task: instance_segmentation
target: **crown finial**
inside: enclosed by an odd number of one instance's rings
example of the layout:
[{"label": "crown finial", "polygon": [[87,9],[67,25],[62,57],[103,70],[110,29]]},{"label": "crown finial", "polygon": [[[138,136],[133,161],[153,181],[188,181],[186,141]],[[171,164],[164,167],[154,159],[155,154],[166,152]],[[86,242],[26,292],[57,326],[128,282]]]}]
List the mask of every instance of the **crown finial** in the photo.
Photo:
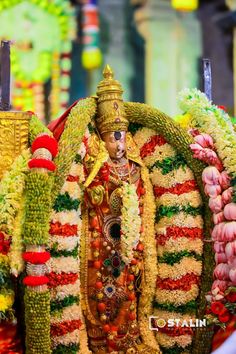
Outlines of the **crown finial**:
[{"label": "crown finial", "polygon": [[121,85],[118,81],[114,79],[114,75],[113,71],[109,65],[106,65],[103,71],[103,80],[98,83],[97,90],[97,100],[98,108],[97,106],[96,125],[101,135],[106,132],[117,131],[127,131],[128,127],[128,121],[126,117],[122,95],[123,91]]},{"label": "crown finial", "polygon": [[103,77],[106,79],[113,79],[114,77],[114,75],[113,71],[109,65],[107,64],[104,69],[103,72]]}]

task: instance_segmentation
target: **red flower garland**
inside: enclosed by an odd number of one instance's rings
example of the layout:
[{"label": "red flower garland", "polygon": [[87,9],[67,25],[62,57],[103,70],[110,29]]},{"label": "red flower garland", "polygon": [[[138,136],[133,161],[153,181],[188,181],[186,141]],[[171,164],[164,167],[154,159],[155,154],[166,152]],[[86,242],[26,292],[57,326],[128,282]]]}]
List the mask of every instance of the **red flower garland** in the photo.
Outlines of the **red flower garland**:
[{"label": "red flower garland", "polygon": [[198,284],[200,280],[200,277],[192,273],[191,274],[187,274],[177,279],[172,279],[168,278],[162,279],[159,277],[157,277],[157,283],[156,281],[157,286],[159,289],[174,290],[180,290],[189,291],[191,288],[193,284]]},{"label": "red flower garland", "polygon": [[166,241],[171,238],[171,237],[175,239],[185,237],[193,240],[194,239],[202,239],[203,237],[203,229],[195,227],[193,228],[183,227],[179,227],[175,226],[177,227],[167,227],[166,232],[166,234],[158,234],[158,232],[156,236],[157,242],[157,244],[161,245],[165,245]]},{"label": "red flower garland", "polygon": [[61,223],[57,222],[55,223],[50,223],[50,228],[49,233],[52,235],[65,236],[73,236],[77,235],[78,227],[77,225],[72,225],[68,224],[62,225]]},{"label": "red flower garland", "polygon": [[51,336],[55,337],[56,336],[62,336],[66,334],[66,333],[70,333],[77,329],[80,329],[82,322],[81,320],[73,320],[69,321],[65,321],[60,323],[56,323],[51,325]]},{"label": "red flower garland", "polygon": [[179,326],[169,327],[166,326],[162,328],[158,328],[160,332],[164,333],[171,337],[173,337],[185,335],[193,335],[193,329],[190,327],[183,327]]},{"label": "red flower garland", "polygon": [[161,187],[157,186],[154,187],[154,192],[156,197],[159,197],[166,193],[169,193],[179,195],[186,193],[187,193],[198,190],[198,188],[195,180],[190,180],[183,183],[177,183],[174,187],[168,188]]},{"label": "red flower garland", "polygon": [[9,239],[5,239],[5,234],[2,232],[0,232],[0,253],[4,255],[7,255],[8,254],[11,242]]},{"label": "red flower garland", "polygon": [[37,159],[33,158],[35,159],[31,159],[28,163],[29,168],[44,168],[49,170],[50,171],[55,171],[56,167],[56,165],[52,161],[44,159]]},{"label": "red flower garland", "polygon": [[63,272],[59,274],[54,272],[52,272],[48,274],[49,281],[48,286],[51,288],[61,285],[74,284],[78,278],[78,274],[74,273],[67,273]]},{"label": "red flower garland", "polygon": [[68,178],[67,176],[66,181],[71,182],[78,182],[79,181],[79,177],[77,176],[68,175]]},{"label": "red flower garland", "polygon": [[28,286],[33,286],[31,287],[43,285],[47,284],[49,280],[47,276],[29,276],[31,275],[27,276],[23,279],[23,283]]},{"label": "red flower garland", "polygon": [[214,302],[212,303],[210,308],[212,313],[218,315],[222,315],[226,313],[227,311],[227,310],[223,303],[219,302]]},{"label": "red flower garland", "polygon": [[50,136],[46,134],[38,137],[33,141],[31,149],[32,149],[32,152],[35,152],[37,149],[42,148],[49,150],[52,155],[52,157],[55,157],[57,155],[58,151],[58,144],[55,138]]},{"label": "red flower garland", "polygon": [[47,262],[50,258],[50,253],[48,252],[24,252],[23,255],[23,259],[27,262],[34,264],[43,264]]},{"label": "red flower garland", "polygon": [[166,141],[162,136],[158,135],[154,135],[156,136],[152,136],[149,141],[144,144],[140,150],[140,154],[141,158],[147,157],[147,156],[152,154],[154,152],[157,145],[160,146],[166,144]]}]

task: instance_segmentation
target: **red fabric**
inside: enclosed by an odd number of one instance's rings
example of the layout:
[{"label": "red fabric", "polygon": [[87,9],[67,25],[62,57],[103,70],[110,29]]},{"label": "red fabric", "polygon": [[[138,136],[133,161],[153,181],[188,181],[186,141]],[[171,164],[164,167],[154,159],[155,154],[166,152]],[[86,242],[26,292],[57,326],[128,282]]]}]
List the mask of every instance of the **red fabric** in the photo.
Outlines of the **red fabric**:
[{"label": "red fabric", "polygon": [[226,329],[220,328],[215,334],[213,338],[212,345],[212,351],[216,350],[217,348],[221,346],[226,339],[235,331],[236,320],[236,316],[234,316],[228,324],[227,323]]},{"label": "red fabric", "polygon": [[58,142],[60,138],[60,137],[64,130],[65,124],[68,116],[72,108],[77,104],[79,100],[78,100],[74,102],[59,118],[53,121],[48,125],[48,129],[53,133],[54,137]]}]

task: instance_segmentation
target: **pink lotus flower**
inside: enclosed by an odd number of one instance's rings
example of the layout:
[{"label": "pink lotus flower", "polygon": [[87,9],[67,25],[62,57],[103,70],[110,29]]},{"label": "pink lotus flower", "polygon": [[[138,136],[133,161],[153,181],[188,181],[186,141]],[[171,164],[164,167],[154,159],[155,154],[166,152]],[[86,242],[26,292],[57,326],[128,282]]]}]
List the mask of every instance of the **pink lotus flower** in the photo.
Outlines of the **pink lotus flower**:
[{"label": "pink lotus flower", "polygon": [[224,241],[224,236],[223,231],[225,224],[225,222],[221,222],[223,223],[220,223],[214,226],[213,230],[211,235],[213,240],[216,241],[220,241],[220,242]]},{"label": "pink lotus flower", "polygon": [[[224,292],[227,288],[228,284],[228,282],[224,280],[220,280],[216,279],[216,281],[215,279],[212,285],[212,290],[216,289],[217,287],[220,291]],[[217,294],[219,292],[218,290]],[[213,291],[212,292],[213,294]]]},{"label": "pink lotus flower", "polygon": [[226,252],[225,251],[225,242],[223,242],[215,241],[214,244],[214,251],[218,253]]},{"label": "pink lotus flower", "polygon": [[202,180],[205,184],[212,185],[216,185],[220,184],[221,175],[219,171],[218,171],[216,167],[212,166],[207,166],[203,171],[202,176]]},{"label": "pink lotus flower", "polygon": [[213,214],[213,221],[215,225],[220,223],[224,221],[225,221],[225,219],[223,211],[220,212],[215,214]]},{"label": "pink lotus flower", "polygon": [[224,168],[222,163],[215,152],[213,150],[206,148],[204,149],[205,155],[204,161],[210,165],[214,166],[218,169],[216,170],[222,171],[223,169]]},{"label": "pink lotus flower", "polygon": [[212,198],[212,196],[209,200],[209,207],[213,213],[219,213],[221,210],[222,212],[223,204],[221,195],[219,195],[215,198]]},{"label": "pink lotus flower", "polygon": [[222,200],[225,205],[231,202],[232,200],[233,189],[234,188],[230,187],[229,188],[225,190],[222,194]]},{"label": "pink lotus flower", "polygon": [[231,257],[229,257],[227,262],[230,267],[230,269],[235,268],[236,266],[236,256],[235,255]]},{"label": "pink lotus flower", "polygon": [[236,220],[236,203],[231,203],[227,204],[224,208],[224,215],[227,220]]},{"label": "pink lotus flower", "polygon": [[225,252],[228,259],[229,259],[235,255],[236,255],[236,240],[232,242],[228,242],[225,247]]},{"label": "pink lotus flower", "polygon": [[204,190],[205,194],[209,196],[210,197],[216,198],[217,196],[221,194],[221,186],[219,184],[215,185],[206,184],[204,188]]},{"label": "pink lotus flower", "polygon": [[223,240],[226,241],[233,241],[236,237],[236,222],[234,221],[230,222],[228,222],[224,224],[223,229],[223,238],[222,242]]},{"label": "pink lotus flower", "polygon": [[230,187],[230,183],[231,179],[226,171],[222,171],[224,172],[221,172],[221,178],[220,182],[222,187],[224,190]]},{"label": "pink lotus flower", "polygon": [[222,280],[228,280],[229,278],[229,274],[230,268],[228,264],[224,263],[221,263],[217,265],[214,271],[214,275],[217,279]]},{"label": "pink lotus flower", "polygon": [[204,148],[213,148],[214,146],[213,140],[210,135],[203,133],[199,135],[196,135],[194,138],[194,139],[196,143],[197,143]]},{"label": "pink lotus flower", "polygon": [[225,263],[227,263],[227,258],[225,253],[223,252],[221,253],[215,253],[215,260],[216,264]]},{"label": "pink lotus flower", "polygon": [[229,273],[229,277],[233,284],[234,285],[236,285],[236,267],[231,269],[230,269]]}]

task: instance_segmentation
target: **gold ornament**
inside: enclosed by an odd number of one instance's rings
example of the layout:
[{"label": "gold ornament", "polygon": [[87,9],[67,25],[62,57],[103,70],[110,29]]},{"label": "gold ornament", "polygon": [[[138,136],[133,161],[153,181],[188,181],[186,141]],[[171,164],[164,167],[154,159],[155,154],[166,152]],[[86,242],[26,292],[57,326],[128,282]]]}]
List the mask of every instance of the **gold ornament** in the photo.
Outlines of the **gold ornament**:
[{"label": "gold ornament", "polygon": [[92,157],[96,157],[99,152],[100,146],[100,141],[97,135],[95,134],[93,134],[89,140],[89,144],[88,147],[89,151],[89,155],[94,156]]},{"label": "gold ornament", "polygon": [[29,123],[31,116],[28,112],[6,112],[0,112],[0,157],[1,155],[0,164],[0,180],[3,175],[5,171],[9,169],[15,158],[24,150],[28,148]]},{"label": "gold ornament", "polygon": [[134,141],[131,133],[129,131],[126,135],[126,150],[127,158],[132,161],[137,163],[141,166],[145,166],[144,165],[140,156],[140,153],[138,148]]},{"label": "gold ornament", "polygon": [[110,207],[111,211],[111,213],[117,216],[121,214],[120,213],[122,205],[122,189],[120,188],[116,188],[111,194],[109,202]]},{"label": "gold ornament", "polygon": [[98,129],[101,134],[108,132],[119,131],[127,131],[129,123],[126,117],[122,95],[123,91],[120,83],[116,80],[113,79],[114,75],[112,70],[108,64],[104,69],[103,74],[104,79],[98,84],[97,91],[98,100],[97,103],[97,109],[96,124]]},{"label": "gold ornament", "polygon": [[100,205],[102,204],[105,192],[105,190],[103,186],[99,185],[88,190],[88,193],[91,199],[92,204],[95,205]]}]

